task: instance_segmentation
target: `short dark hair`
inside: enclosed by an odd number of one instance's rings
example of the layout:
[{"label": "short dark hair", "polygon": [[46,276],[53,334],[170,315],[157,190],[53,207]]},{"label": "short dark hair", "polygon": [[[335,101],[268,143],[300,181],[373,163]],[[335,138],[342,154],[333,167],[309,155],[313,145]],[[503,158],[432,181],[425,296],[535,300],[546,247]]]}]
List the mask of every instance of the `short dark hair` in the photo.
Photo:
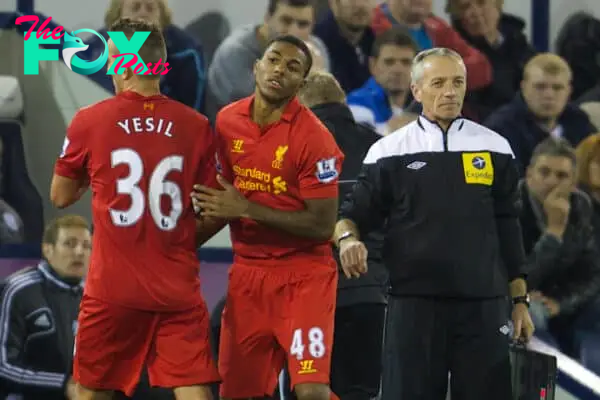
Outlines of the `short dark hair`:
[{"label": "short dark hair", "polygon": [[313,62],[312,54],[310,50],[304,41],[292,35],[283,35],[275,38],[270,41],[267,47],[268,48],[275,43],[287,43],[295,46],[301,50],[304,54],[306,58],[307,62],[307,68],[304,75],[306,77],[311,70]]},{"label": "short dark hair", "polygon": [[49,222],[46,226],[43,234],[42,243],[47,244],[55,245],[57,241],[60,230],[64,228],[66,229],[71,228],[80,228],[90,230],[90,226],[88,222],[84,217],[77,215],[64,215],[66,216],[59,217]]},{"label": "short dark hair", "polygon": [[551,137],[542,141],[534,148],[529,166],[534,166],[540,156],[561,157],[569,159],[575,168],[577,163],[575,151],[570,142],[563,138],[555,138]]},{"label": "short dark hair", "polygon": [[399,26],[395,26],[377,35],[372,47],[371,56],[375,58],[379,57],[382,48],[387,45],[393,45],[399,47],[407,47],[413,50],[416,54],[419,50],[417,43],[413,39],[408,30]]},{"label": "short dark hair", "polygon": [[280,3],[284,3],[292,7],[313,7],[314,5],[313,0],[269,0],[267,11],[268,15],[272,15],[276,12],[277,7]]},{"label": "short dark hair", "polygon": [[[158,26],[141,20],[135,20],[127,18],[117,20],[110,28],[109,31],[123,32],[129,40],[137,32],[150,32],[148,37],[138,52],[139,55],[146,64],[149,63],[155,64],[162,60],[163,64],[166,60],[167,55],[166,48],[166,43],[163,34]],[[160,78],[160,72],[156,75],[138,75],[141,77],[147,77],[155,79]]]}]

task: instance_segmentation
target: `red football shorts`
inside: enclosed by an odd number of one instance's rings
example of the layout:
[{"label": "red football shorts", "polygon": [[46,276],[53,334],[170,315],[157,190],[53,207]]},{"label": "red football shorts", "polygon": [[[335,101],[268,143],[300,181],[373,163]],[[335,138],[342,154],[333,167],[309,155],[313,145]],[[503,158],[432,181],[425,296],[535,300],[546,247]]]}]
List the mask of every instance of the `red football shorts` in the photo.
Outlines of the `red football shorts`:
[{"label": "red football shorts", "polygon": [[74,381],[91,390],[111,390],[120,391],[131,397],[136,387],[143,367],[147,366],[151,385],[169,388],[208,384],[220,380],[212,355],[209,342],[209,314],[204,302],[189,310],[173,312],[160,312],[136,310],[106,303],[84,295],[80,307],[77,336],[76,334],[73,373]]},{"label": "red football shorts", "polygon": [[278,376],[287,358],[292,387],[302,383],[320,383],[329,384],[329,378],[334,327],[334,316],[338,275],[336,267],[327,268],[322,265],[285,266],[264,268],[234,264],[230,271],[227,297],[222,319],[219,354],[219,372],[222,378],[221,396],[225,398],[243,398],[272,396],[278,381]]}]

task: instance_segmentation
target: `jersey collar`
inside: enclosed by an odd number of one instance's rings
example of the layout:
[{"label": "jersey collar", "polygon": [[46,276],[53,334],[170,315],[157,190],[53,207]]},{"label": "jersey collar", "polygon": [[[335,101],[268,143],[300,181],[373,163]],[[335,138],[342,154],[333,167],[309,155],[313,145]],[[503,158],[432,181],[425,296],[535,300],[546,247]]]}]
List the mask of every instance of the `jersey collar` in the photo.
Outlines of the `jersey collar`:
[{"label": "jersey collar", "polygon": [[[287,104],[285,109],[280,119],[287,122],[291,122],[299,111],[301,110],[302,106],[298,100],[297,97],[293,97],[291,101]],[[247,117],[251,118],[252,114],[252,105],[255,98],[255,94],[241,101],[244,103],[240,108],[241,114]]]},{"label": "jersey collar", "polygon": [[130,100],[144,101],[160,99],[164,99],[166,97],[162,95],[144,96],[136,92],[130,90],[126,90],[118,94],[118,97],[124,98]]}]

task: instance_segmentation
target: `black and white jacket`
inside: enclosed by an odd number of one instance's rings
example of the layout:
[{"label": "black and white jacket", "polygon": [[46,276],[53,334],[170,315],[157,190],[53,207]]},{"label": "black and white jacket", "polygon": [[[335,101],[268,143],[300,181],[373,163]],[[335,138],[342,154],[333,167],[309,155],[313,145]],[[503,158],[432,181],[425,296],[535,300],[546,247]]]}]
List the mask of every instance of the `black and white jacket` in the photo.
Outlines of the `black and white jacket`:
[{"label": "black and white jacket", "polygon": [[37,266],[23,269],[8,277],[0,286],[0,398],[11,394],[20,399],[42,399],[46,400],[65,399],[64,386],[66,375],[72,360],[78,312],[83,290],[83,282],[68,282],[59,278],[47,263],[43,262]]},{"label": "black and white jacket", "polygon": [[384,262],[389,270],[392,295],[428,296],[460,298],[489,298],[507,296],[508,282],[523,275],[521,269],[525,260],[519,222],[518,173],[510,145],[502,136],[472,121],[461,118],[456,119],[445,132],[435,123],[421,116],[417,120],[381,139],[371,147],[363,163],[363,169],[352,193],[341,206],[341,216],[356,222],[362,236],[385,224]]}]

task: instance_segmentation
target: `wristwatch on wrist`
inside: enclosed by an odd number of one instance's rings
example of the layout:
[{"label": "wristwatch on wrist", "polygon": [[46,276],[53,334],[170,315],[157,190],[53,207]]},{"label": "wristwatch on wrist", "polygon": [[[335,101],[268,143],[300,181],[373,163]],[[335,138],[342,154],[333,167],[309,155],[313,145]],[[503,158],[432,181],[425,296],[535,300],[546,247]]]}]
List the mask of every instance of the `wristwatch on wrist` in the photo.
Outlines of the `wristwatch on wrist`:
[{"label": "wristwatch on wrist", "polygon": [[355,236],[353,232],[348,231],[343,233],[342,233],[337,240],[337,246],[339,247],[341,242],[344,240]]},{"label": "wristwatch on wrist", "polygon": [[524,295],[526,296],[517,296],[512,298],[512,301],[513,305],[521,304],[525,304],[528,308],[530,304],[530,296],[528,295]]}]

